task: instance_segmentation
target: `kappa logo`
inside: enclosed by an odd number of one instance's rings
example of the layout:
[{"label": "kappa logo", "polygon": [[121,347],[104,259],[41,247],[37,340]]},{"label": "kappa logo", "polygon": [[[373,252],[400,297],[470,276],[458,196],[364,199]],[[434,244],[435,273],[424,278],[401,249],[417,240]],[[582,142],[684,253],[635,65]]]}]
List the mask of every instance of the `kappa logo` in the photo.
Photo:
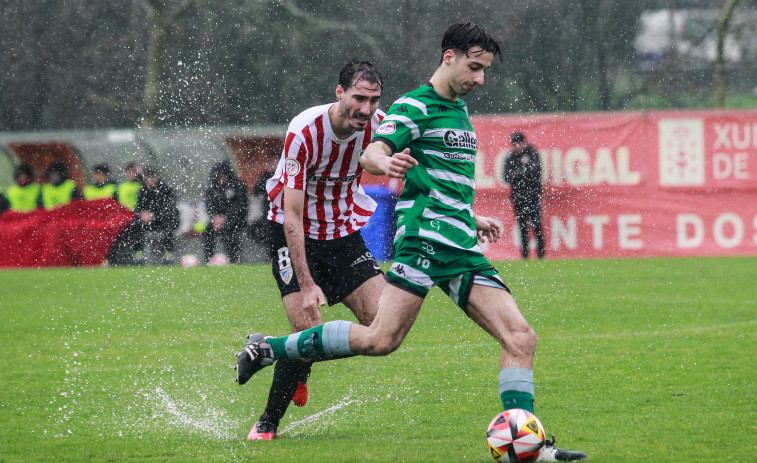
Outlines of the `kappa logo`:
[{"label": "kappa logo", "polygon": [[287,175],[291,176],[295,176],[300,173],[301,169],[300,162],[295,159],[287,159],[285,163],[286,171]]},{"label": "kappa logo", "polygon": [[384,121],[379,127],[376,131],[377,134],[382,135],[388,135],[393,134],[396,130],[396,125],[394,121]]},{"label": "kappa logo", "polygon": [[395,273],[399,275],[406,276],[406,273],[403,265],[399,264],[397,264],[394,269],[393,269]]},{"label": "kappa logo", "polygon": [[705,181],[704,123],[702,119],[695,119],[661,119],[658,124],[659,148],[659,186],[697,186],[704,185]]},{"label": "kappa logo", "polygon": [[444,135],[443,138],[445,145],[451,148],[455,148],[478,149],[478,145],[477,138],[474,132],[466,131],[447,130]]}]

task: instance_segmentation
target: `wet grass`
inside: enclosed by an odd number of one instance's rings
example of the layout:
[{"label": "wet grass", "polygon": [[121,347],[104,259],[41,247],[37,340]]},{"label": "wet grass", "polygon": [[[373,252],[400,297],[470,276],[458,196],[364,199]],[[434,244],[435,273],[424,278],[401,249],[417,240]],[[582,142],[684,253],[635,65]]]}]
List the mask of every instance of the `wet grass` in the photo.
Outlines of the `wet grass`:
[{"label": "wet grass", "polygon": [[[265,370],[241,388],[232,381],[234,356],[250,329],[281,335],[289,330],[268,266],[221,268],[150,267],[0,271],[0,461],[306,461],[329,462],[376,461],[490,461],[484,439],[485,426],[500,409],[497,387],[498,347],[437,290],[433,290],[402,349],[387,358],[359,358],[318,364],[313,370],[310,402],[303,408],[292,407],[282,424],[278,441],[251,443],[244,439],[265,403],[272,369]],[[757,448],[757,258],[705,258],[695,259],[591,260],[497,263],[502,275],[540,337],[536,361],[537,415],[562,446],[587,451],[592,462],[753,461]],[[342,306],[326,310],[324,319],[351,318]]]}]

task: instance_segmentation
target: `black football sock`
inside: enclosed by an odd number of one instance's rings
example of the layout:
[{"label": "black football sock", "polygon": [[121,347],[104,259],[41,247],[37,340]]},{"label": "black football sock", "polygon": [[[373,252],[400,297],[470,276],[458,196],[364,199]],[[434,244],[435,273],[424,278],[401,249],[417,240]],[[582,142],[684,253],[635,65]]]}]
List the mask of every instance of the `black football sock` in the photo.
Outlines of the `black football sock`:
[{"label": "black football sock", "polygon": [[272,422],[277,425],[284,415],[295,392],[298,382],[307,377],[310,369],[310,364],[296,359],[281,359],[276,362],[273,378],[265,411],[259,420]]}]

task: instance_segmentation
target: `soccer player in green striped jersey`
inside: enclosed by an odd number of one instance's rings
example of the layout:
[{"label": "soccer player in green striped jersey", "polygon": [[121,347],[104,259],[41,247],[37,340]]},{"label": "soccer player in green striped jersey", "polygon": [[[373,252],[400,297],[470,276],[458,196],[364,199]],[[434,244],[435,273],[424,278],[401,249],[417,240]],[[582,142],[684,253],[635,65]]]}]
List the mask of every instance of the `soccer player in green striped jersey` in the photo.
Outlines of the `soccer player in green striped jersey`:
[{"label": "soccer player in green striped jersey", "polygon": [[[501,345],[499,380],[500,398],[504,409],[522,408],[534,412],[533,359],[537,336],[520,311],[508,288],[482,253],[478,242],[499,241],[503,226],[496,220],[475,215],[472,208],[475,190],[474,171],[478,143],[462,97],[483,83],[495,56],[503,57],[499,45],[478,24],[467,23],[450,26],[442,41],[442,55],[439,66],[427,84],[404,95],[393,104],[361,159],[362,166],[371,173],[406,180],[396,207],[395,261],[386,276],[387,284],[382,292],[376,317],[369,327],[345,321],[328,322],[308,330],[277,338],[254,333],[237,357],[237,380],[243,384],[256,372],[279,359],[296,358],[331,359],[354,355],[388,355],[398,348],[409,331],[429,290],[436,284],[476,323],[493,336]],[[541,451],[539,461],[585,460],[585,453],[558,449],[551,440]]]}]

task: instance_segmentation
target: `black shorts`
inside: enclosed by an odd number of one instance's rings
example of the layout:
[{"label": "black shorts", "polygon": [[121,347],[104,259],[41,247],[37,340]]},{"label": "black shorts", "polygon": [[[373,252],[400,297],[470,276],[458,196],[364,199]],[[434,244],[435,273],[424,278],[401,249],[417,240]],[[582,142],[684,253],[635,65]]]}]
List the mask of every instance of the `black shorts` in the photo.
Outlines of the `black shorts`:
[{"label": "black shorts", "polygon": [[[316,240],[305,237],[305,247],[307,263],[313,280],[322,290],[329,305],[337,304],[372,277],[383,274],[378,264],[367,247],[359,231],[345,237],[332,240]],[[275,222],[269,222],[270,256],[272,260],[272,272],[280,291],[282,297],[300,290],[289,253],[283,226]]]}]

